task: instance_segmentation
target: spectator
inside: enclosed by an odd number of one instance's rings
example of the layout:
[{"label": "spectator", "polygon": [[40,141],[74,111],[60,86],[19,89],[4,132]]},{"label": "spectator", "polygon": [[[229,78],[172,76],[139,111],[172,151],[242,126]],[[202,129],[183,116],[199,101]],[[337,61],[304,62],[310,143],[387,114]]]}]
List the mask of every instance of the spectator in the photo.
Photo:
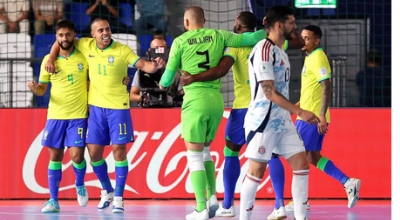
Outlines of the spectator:
[{"label": "spectator", "polygon": [[[116,0],[81,0],[84,2],[88,3],[89,5],[87,9],[86,14],[91,16],[91,18],[92,22],[93,20],[99,17],[106,19],[109,23],[111,28],[114,33],[126,33],[130,32],[125,24],[121,22],[119,22],[118,15],[119,14],[118,10],[119,6]],[[91,25],[87,25],[89,26],[86,29],[86,33],[91,33]]]},{"label": "spectator", "polygon": [[164,0],[136,0],[137,7],[140,17],[135,23],[136,31],[136,35],[139,37],[147,32],[152,34],[157,31],[157,32],[161,32],[166,33],[167,24],[164,18]]},{"label": "spectator", "polygon": [[35,18],[36,20],[34,24],[35,34],[41,34],[45,33],[45,29],[46,31],[50,31],[52,32],[56,23],[63,18],[63,4],[62,0],[33,0],[33,7]]},{"label": "spectator", "polygon": [[385,71],[381,66],[381,55],[379,51],[375,50],[371,50],[367,56],[367,63],[368,67],[364,70],[357,73],[356,80],[357,88],[359,92],[359,102],[361,107],[391,107],[391,75],[390,71]]},{"label": "spectator", "polygon": [[[136,73],[132,82],[130,94],[130,100],[139,104],[142,98],[144,103],[149,103],[152,99],[155,103],[160,101],[160,92],[152,93],[141,93],[141,90],[145,90],[141,85],[142,79],[140,79],[140,73],[139,69]],[[168,90],[168,95],[172,97],[173,101],[180,102],[182,101],[183,89],[182,85],[180,83],[180,72],[177,73],[174,79],[174,83],[170,87],[169,92]],[[156,38],[152,40],[149,50],[150,52],[150,48],[167,48],[167,42],[163,39]],[[156,85],[156,89],[154,90],[158,90],[158,85]],[[168,101],[171,102],[171,98],[169,98]],[[157,74],[157,72],[153,74],[151,75]],[[160,70],[163,71],[165,70]]]},{"label": "spectator", "polygon": [[28,34],[29,30],[29,23],[28,19],[29,13],[29,0],[0,0],[0,33],[13,33],[17,32],[24,33]]}]

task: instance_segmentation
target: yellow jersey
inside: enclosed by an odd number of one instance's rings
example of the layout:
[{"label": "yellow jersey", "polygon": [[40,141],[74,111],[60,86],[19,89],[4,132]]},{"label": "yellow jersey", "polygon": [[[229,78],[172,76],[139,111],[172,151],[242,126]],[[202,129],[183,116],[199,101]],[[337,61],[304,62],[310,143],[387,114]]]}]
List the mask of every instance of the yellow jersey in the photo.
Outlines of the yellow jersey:
[{"label": "yellow jersey", "polygon": [[[225,48],[224,52],[224,56],[229,56],[233,58],[235,63],[232,66],[234,82],[234,93],[235,99],[233,103],[233,109],[243,109],[248,108],[251,100],[251,95],[249,82],[248,67],[248,62],[249,56],[253,48],[253,46],[238,47],[240,48],[229,47]],[[288,41],[286,40],[282,47],[286,51],[288,47]],[[246,34],[250,32],[246,32],[242,34]]]},{"label": "yellow jersey", "polygon": [[45,69],[45,65],[48,59],[49,55],[45,56],[42,62],[39,80],[40,83],[51,83],[50,98],[47,119],[56,119],[61,120],[88,118],[88,104],[87,89],[88,69],[88,65],[82,53],[75,49],[68,58],[58,56],[55,62],[55,74],[48,73]]},{"label": "yellow jersey", "polygon": [[102,50],[98,47],[94,38],[82,38],[74,41],[74,46],[83,54],[87,61],[89,66],[89,75],[90,81],[89,96],[88,100],[90,105],[91,105],[103,108],[114,109],[129,109],[130,107],[129,94],[126,87],[123,83],[123,79],[127,76],[128,65],[134,66],[140,58],[129,47],[118,42],[113,41],[106,49]]},{"label": "yellow jersey", "polygon": [[[323,89],[319,82],[331,78],[331,70],[329,62],[327,57],[322,48],[318,48],[308,55],[305,59],[302,71],[301,82],[301,86],[300,107],[305,110],[311,111],[318,116],[320,113],[322,102],[322,97]],[[326,118],[328,124],[330,121],[330,114],[329,107],[326,113]],[[297,119],[302,120],[298,116]]]}]

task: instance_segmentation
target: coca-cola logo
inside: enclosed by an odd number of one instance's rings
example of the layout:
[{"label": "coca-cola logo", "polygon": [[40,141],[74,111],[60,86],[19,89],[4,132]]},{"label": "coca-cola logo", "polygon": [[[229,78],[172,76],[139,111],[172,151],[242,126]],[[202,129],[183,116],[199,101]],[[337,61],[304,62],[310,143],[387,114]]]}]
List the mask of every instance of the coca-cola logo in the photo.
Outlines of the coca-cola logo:
[{"label": "coca-cola logo", "polygon": [[[162,140],[153,153],[146,146],[145,142],[161,137],[162,133],[156,130],[163,130],[160,124],[156,126],[153,131],[134,131],[135,141],[127,154],[127,158],[129,166],[129,172],[135,169],[139,164],[148,163],[146,167],[145,178],[135,178],[135,181],[142,181],[141,185],[146,185],[149,190],[155,194],[163,194],[175,189],[183,181],[185,181],[185,192],[192,194],[193,190],[190,180],[188,168],[182,161],[186,161],[186,151],[184,147],[179,151],[173,154],[171,153],[171,148],[177,145],[181,141],[180,137],[181,133],[181,125],[179,122]],[[39,184],[36,178],[35,173],[39,156],[43,150],[41,143],[41,139],[43,136],[43,129],[36,137],[29,148],[26,154],[23,165],[23,180],[27,188],[33,192],[40,194],[49,194],[49,189]],[[220,162],[224,159],[222,147],[211,146],[211,155],[213,156],[216,166],[216,191],[222,194],[224,190],[223,181],[223,169],[225,161]],[[241,186],[248,169],[249,163],[242,153],[239,157],[240,160],[246,160],[241,167],[241,174],[237,183],[235,192],[240,193]],[[115,169],[112,151],[104,158],[108,164],[108,173],[114,173]],[[129,175],[125,189],[138,195],[144,194],[133,187],[139,184],[129,181]],[[173,181],[166,184],[161,181],[172,172],[178,172],[182,172],[177,174]],[[101,188],[100,182],[95,178],[91,180],[85,181],[85,185],[94,187]],[[87,164],[87,174],[93,173],[88,152],[86,150],[85,157]],[[74,184],[60,187],[60,191],[76,188]],[[72,165],[72,161],[62,164],[62,171],[66,170]],[[269,180],[269,176],[259,185],[258,190],[264,187]],[[226,120],[229,117],[230,111],[225,111],[223,116]],[[111,179],[112,184],[115,185],[115,179]],[[223,136],[218,136],[217,139],[223,139]],[[267,193],[272,193],[272,187]],[[165,172],[160,174],[161,170]],[[219,151],[214,150],[219,148]],[[137,155],[139,151],[141,154]]]}]

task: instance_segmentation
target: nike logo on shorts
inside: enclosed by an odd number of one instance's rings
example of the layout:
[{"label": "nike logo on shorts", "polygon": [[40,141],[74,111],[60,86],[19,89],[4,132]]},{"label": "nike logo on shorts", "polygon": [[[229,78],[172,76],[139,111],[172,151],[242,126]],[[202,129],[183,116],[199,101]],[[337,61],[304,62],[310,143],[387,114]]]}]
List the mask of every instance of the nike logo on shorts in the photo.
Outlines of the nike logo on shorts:
[{"label": "nike logo on shorts", "polygon": [[84,141],[75,141],[75,144],[79,144],[80,143]]},{"label": "nike logo on shorts", "polygon": [[121,138],[120,136],[119,140],[122,140],[126,138],[126,136],[124,137]]}]

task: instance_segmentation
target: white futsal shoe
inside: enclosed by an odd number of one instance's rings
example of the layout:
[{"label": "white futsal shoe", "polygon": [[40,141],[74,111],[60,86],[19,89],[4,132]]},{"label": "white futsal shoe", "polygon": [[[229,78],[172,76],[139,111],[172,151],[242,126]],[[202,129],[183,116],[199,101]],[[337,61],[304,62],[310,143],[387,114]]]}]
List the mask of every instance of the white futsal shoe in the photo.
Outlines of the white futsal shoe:
[{"label": "white futsal shoe", "polygon": [[49,213],[60,212],[60,207],[58,203],[59,202],[51,198],[48,202],[44,203],[45,207],[43,208],[42,208],[41,212],[44,213]]},{"label": "white futsal shoe", "polygon": [[[294,212],[294,204],[292,199],[285,207],[286,212]],[[307,204],[306,211],[310,211],[310,205],[308,201],[307,200]]]},{"label": "white futsal shoe", "polygon": [[348,196],[348,208],[352,208],[355,206],[359,199],[359,193],[360,185],[361,181],[359,179],[351,178],[345,183],[345,187],[344,187]]},{"label": "white futsal shoe", "polygon": [[210,219],[214,217],[215,217],[216,213],[217,209],[218,211],[219,206],[218,201],[216,197],[216,195],[212,195],[209,200],[208,200],[206,204],[207,204],[208,214],[209,212],[209,217]]},{"label": "white futsal shoe", "polygon": [[108,191],[106,190],[102,190],[101,193],[101,199],[98,205],[98,211],[102,212],[107,210],[110,206],[112,201],[113,201],[114,196],[114,192],[108,193]]},{"label": "white futsal shoe", "polygon": [[113,207],[112,212],[115,213],[124,213],[124,203],[123,198],[119,196],[115,196],[113,202]]},{"label": "white futsal shoe", "polygon": [[78,203],[81,207],[85,207],[88,203],[88,197],[89,199],[87,191],[84,185],[80,186],[78,186],[76,187],[77,193],[77,199]]},{"label": "white futsal shoe", "polygon": [[232,206],[228,209],[227,209],[223,206],[222,201],[220,204],[219,202],[219,207],[217,211],[216,210],[216,215],[214,216],[219,217],[235,217],[236,215],[234,205],[230,205]]},{"label": "white futsal shoe", "polygon": [[209,214],[207,209],[202,210],[204,211],[199,212],[196,210],[195,210],[191,213],[187,215],[186,216],[186,220],[209,220]]},{"label": "white futsal shoe", "polygon": [[278,209],[276,209],[274,208],[273,212],[269,215],[267,219],[270,220],[282,220],[287,218],[287,216],[286,211],[284,206],[282,206]]}]

